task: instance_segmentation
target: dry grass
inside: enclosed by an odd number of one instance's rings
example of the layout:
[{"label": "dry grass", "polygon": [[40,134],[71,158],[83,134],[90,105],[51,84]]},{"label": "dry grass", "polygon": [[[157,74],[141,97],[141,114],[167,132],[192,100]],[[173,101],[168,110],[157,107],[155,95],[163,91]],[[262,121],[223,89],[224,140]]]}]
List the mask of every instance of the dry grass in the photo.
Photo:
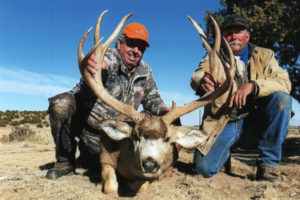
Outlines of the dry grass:
[{"label": "dry grass", "polygon": [[[168,172],[164,178],[151,184],[149,190],[140,194],[134,194],[128,191],[122,185],[118,195],[106,195],[101,192],[101,182],[99,173],[89,173],[83,169],[76,169],[77,174],[63,177],[57,180],[47,180],[45,177],[47,170],[52,167],[55,161],[54,143],[51,135],[49,127],[43,128],[37,128],[34,124],[29,127],[36,133],[33,138],[20,142],[0,143],[0,199],[6,199],[10,200],[21,199],[45,199],[49,200],[66,199],[139,199],[163,200],[182,199],[286,199],[300,199],[300,151],[300,139],[299,132],[292,132],[284,145],[284,152],[283,161],[279,169],[285,173],[282,177],[282,181],[275,183],[271,183],[263,181],[259,182],[253,180],[255,172],[254,161],[257,152],[248,152],[247,157],[241,152],[235,152],[233,156],[233,175],[228,175],[221,172],[209,180],[199,176],[190,175],[187,169],[190,165],[193,156],[192,151],[181,151],[179,161],[176,167]],[[5,127],[0,127],[0,138],[5,135],[9,135],[12,127],[9,126]]]}]

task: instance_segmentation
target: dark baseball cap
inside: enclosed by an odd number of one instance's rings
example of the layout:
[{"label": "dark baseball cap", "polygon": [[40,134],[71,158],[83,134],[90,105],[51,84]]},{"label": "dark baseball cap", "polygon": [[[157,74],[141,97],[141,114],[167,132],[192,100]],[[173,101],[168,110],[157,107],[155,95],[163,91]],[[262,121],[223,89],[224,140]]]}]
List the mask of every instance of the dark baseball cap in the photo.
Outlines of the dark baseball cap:
[{"label": "dark baseball cap", "polygon": [[227,17],[224,21],[221,26],[221,30],[222,32],[230,27],[235,26],[240,26],[246,28],[244,29],[249,29],[249,21],[245,18],[241,16],[236,15],[232,15],[228,17]]}]

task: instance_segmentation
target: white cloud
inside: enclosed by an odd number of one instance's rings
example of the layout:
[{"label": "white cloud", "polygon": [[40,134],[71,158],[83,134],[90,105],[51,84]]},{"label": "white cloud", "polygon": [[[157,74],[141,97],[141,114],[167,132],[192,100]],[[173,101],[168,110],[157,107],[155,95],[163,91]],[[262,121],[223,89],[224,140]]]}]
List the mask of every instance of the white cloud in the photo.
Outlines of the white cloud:
[{"label": "white cloud", "polygon": [[68,77],[50,74],[45,75],[32,72],[24,70],[19,68],[13,69],[8,69],[0,67],[0,92],[6,93],[23,94],[49,97],[62,92],[70,90],[75,85],[78,80]]},{"label": "white cloud", "polygon": [[70,88],[53,85],[43,84],[25,83],[20,81],[10,80],[0,80],[0,92],[9,93],[23,94],[32,95],[43,96],[47,97],[52,96],[55,94],[63,92],[69,90]]}]

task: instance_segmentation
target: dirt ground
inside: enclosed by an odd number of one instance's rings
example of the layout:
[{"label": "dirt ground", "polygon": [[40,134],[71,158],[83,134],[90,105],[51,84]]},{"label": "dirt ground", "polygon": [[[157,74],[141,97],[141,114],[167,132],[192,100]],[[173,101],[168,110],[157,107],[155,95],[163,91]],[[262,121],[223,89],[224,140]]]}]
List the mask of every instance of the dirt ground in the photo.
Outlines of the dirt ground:
[{"label": "dirt ground", "polygon": [[[253,180],[255,175],[255,163],[256,151],[244,151],[240,149],[236,149],[233,154],[232,164],[233,172],[230,176],[221,172],[212,178],[206,179],[199,175],[192,175],[189,171],[193,155],[192,151],[181,150],[179,160],[176,166],[170,170],[164,178],[152,183],[149,189],[145,192],[137,194],[133,194],[121,185],[119,189],[119,194],[115,195],[106,195],[101,192],[101,183],[100,172],[92,173],[83,169],[76,169],[77,174],[63,177],[56,180],[47,180],[45,177],[47,170],[54,166],[55,158],[54,145],[49,128],[33,128],[36,132],[36,136],[34,140],[20,142],[0,143],[0,199],[9,199],[13,200],[20,199],[44,199],[48,200],[69,199],[136,199],[146,200],[149,199],[153,200],[192,199],[261,199],[300,199],[300,136],[299,132],[290,132],[283,146],[283,158],[279,169],[282,173],[281,181],[273,183]],[[0,128],[0,139],[3,135],[7,135],[11,132],[11,127]]]}]

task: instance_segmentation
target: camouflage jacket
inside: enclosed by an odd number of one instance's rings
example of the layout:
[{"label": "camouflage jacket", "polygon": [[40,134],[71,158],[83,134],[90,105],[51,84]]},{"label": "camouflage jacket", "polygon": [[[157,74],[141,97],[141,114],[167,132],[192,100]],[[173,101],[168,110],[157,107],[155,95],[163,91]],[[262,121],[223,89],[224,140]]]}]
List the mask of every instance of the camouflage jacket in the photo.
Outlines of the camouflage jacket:
[{"label": "camouflage jacket", "polygon": [[[162,114],[165,107],[165,105],[159,93],[155,82],[152,76],[152,72],[150,68],[146,63],[142,61],[133,69],[129,71],[125,65],[124,65],[117,48],[110,48],[107,52],[104,58],[105,61],[108,65],[106,69],[102,71],[102,78],[104,86],[110,94],[120,101],[129,104],[132,100],[136,109],[142,104],[144,109],[150,111],[153,115],[158,115]],[[118,112],[114,110],[103,102],[102,100],[98,99],[86,84],[82,78],[79,83],[69,92],[76,95],[81,99],[87,119],[87,124],[93,128],[97,129],[97,124],[103,119],[110,119],[118,115]]]}]

